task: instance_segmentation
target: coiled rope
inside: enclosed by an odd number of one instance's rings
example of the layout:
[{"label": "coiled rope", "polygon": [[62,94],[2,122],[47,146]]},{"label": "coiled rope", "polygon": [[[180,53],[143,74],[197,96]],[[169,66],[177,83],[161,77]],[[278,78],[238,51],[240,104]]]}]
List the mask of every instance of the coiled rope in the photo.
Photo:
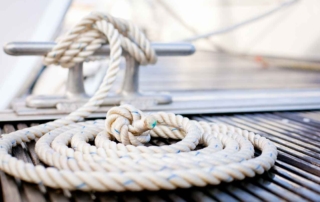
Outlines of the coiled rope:
[{"label": "coiled rope", "polygon": [[[179,115],[161,112],[146,115],[129,105],[112,108],[107,114],[106,120],[99,120],[82,122],[84,118],[97,109],[109,91],[119,70],[120,57],[123,48],[142,64],[152,63],[156,62],[156,56],[148,41],[136,26],[123,20],[98,13],[93,13],[83,19],[45,57],[45,64],[59,64],[65,67],[69,67],[89,56],[104,43],[110,43],[110,66],[99,89],[91,99],[82,107],[63,118],[37,126],[2,135],[0,142],[0,170],[28,182],[40,184],[54,188],[61,188],[70,190],[99,191],[122,191],[129,190],[133,191],[184,188],[195,186],[215,185],[224,182],[228,182],[254,176],[262,173],[274,165],[278,153],[274,144],[265,138],[248,131],[220,124],[193,121]],[[49,167],[24,162],[9,154],[11,148],[19,144],[33,140],[40,138],[37,142],[35,150],[40,159]],[[171,138],[181,140],[174,144],[161,146],[142,146],[152,137]],[[262,151],[261,155],[254,158],[254,147]],[[198,144],[205,145],[204,149],[194,150]],[[88,141],[94,141],[96,145],[90,145]],[[121,143],[116,143],[114,139]]]}]

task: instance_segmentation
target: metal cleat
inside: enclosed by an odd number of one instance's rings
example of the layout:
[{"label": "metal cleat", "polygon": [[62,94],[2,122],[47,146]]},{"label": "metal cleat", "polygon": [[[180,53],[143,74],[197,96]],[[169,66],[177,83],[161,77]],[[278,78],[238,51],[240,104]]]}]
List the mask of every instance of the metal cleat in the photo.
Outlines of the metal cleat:
[{"label": "metal cleat", "polygon": [[[147,92],[149,93],[139,93],[139,64],[136,60],[124,51],[123,55],[126,61],[126,65],[125,74],[121,90],[118,94],[112,96],[108,96],[101,105],[108,106],[118,105],[124,103],[130,103],[141,109],[145,109],[151,106],[164,104],[168,104],[172,102],[172,98],[170,94]],[[83,64],[80,63],[69,69],[66,92],[65,96],[29,96],[26,101],[27,107],[36,108],[56,108],[61,111],[71,111],[83,104],[90,98],[85,92],[83,78]],[[56,43],[53,42],[13,42],[7,44],[4,48],[4,50],[7,54],[15,56],[25,56],[44,55],[50,51]],[[155,49],[157,56],[181,56],[190,55],[195,52],[195,48],[191,43],[152,43],[152,47]],[[93,54],[96,55],[109,55],[110,49],[108,45],[104,45]]]}]

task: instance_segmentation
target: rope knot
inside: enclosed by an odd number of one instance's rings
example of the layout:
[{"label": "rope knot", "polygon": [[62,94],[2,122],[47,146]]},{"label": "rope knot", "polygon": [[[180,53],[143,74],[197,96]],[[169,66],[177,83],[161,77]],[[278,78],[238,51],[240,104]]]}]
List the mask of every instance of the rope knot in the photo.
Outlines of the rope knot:
[{"label": "rope knot", "polygon": [[131,144],[137,146],[150,141],[150,135],[148,131],[152,129],[157,125],[157,121],[155,117],[151,115],[145,116],[141,111],[130,105],[123,105],[118,107],[114,107],[109,110],[107,114],[105,123],[106,131],[117,139],[117,140],[125,145]]},{"label": "rope knot", "polygon": [[68,68],[72,67],[77,63],[83,62],[104,44],[109,43],[111,50],[111,55],[118,59],[121,55],[120,45],[125,50],[140,63],[140,65],[154,64],[157,60],[156,54],[150,43],[144,34],[139,29],[137,26],[128,21],[110,16],[111,15],[95,12],[83,18],[66,36],[61,38],[50,52],[45,55],[44,64],[49,65],[53,64]]}]

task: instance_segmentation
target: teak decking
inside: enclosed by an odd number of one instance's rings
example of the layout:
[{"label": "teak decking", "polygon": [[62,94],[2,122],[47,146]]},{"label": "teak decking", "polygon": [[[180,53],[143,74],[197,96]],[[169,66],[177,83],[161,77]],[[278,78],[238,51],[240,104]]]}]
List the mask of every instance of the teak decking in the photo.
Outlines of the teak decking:
[{"label": "teak decking", "polygon": [[[207,121],[220,122],[238,127],[255,132],[268,138],[275,142],[279,152],[278,159],[275,166],[267,173],[256,177],[217,186],[209,186],[200,188],[196,187],[188,189],[181,189],[169,191],[149,192],[99,193],[88,193],[77,191],[70,192],[61,190],[55,190],[39,185],[30,184],[19,180],[0,172],[1,190],[1,200],[6,202],[19,201],[28,201],[32,202],[49,201],[154,201],[261,201],[320,201],[320,111],[310,112],[292,112],[270,113],[240,114],[222,116],[218,115],[193,116],[192,119],[202,119]],[[35,142],[29,142],[24,147],[20,146],[15,147],[12,151],[13,155],[20,159],[37,164],[41,164],[34,151]],[[7,123],[2,126],[2,133],[8,133],[37,123],[28,122],[30,123]],[[170,144],[174,140],[154,139],[148,144],[155,145]],[[256,151],[256,155],[259,155],[259,151]]]}]

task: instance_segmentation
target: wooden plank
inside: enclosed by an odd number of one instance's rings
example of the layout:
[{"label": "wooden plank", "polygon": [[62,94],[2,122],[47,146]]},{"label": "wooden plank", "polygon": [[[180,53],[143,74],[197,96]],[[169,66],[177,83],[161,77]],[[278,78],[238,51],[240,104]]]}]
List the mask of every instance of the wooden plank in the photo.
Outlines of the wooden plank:
[{"label": "wooden plank", "polygon": [[235,197],[242,201],[261,201],[260,199],[256,197],[242,189],[233,185],[229,184],[229,185],[225,187],[226,191],[228,192]]},{"label": "wooden plank", "polygon": [[93,201],[92,196],[91,197],[90,193],[79,191],[75,191],[71,192],[71,193],[73,197],[75,202],[89,202]]},{"label": "wooden plank", "polygon": [[112,193],[100,193],[102,192],[98,193],[95,194],[97,198],[98,198],[100,202],[117,202],[119,199],[117,195],[118,194]]},{"label": "wooden plank", "polygon": [[171,193],[166,196],[170,199],[168,200],[171,200],[177,202],[186,202],[186,200],[182,197],[175,193]]},{"label": "wooden plank", "polygon": [[[32,202],[34,201],[45,202],[46,200],[43,194],[37,185],[25,182],[21,182],[21,183],[23,194],[24,195],[26,199],[24,200]],[[17,145],[17,146],[13,148],[12,152],[15,157],[26,162],[32,162],[25,148],[24,150],[21,145]],[[4,127],[4,131],[7,133],[15,131],[14,127],[11,125],[5,125]],[[19,130],[27,127],[27,125],[23,124],[19,124],[18,127]]]},{"label": "wooden plank", "polygon": [[196,191],[191,192],[191,196],[194,201],[199,202],[214,202],[218,200],[214,200],[212,197],[208,197],[204,192],[198,190],[194,190]]},{"label": "wooden plank", "polygon": [[[40,160],[37,155],[35,151],[35,146],[36,142],[35,141],[31,141],[27,143],[26,143],[29,153],[29,154],[34,165],[44,165]],[[33,123],[32,122],[31,127],[39,125],[38,123]]]},{"label": "wooden plank", "polygon": [[16,202],[22,201],[18,188],[18,187],[13,177],[10,176],[1,171],[0,172],[0,176],[2,191],[2,201],[7,202],[18,201]]},{"label": "wooden plank", "polygon": [[[113,192],[109,193],[96,193],[94,194],[80,191],[68,192],[64,190],[58,190],[47,188],[47,196],[40,191],[37,185],[28,185],[28,184],[22,181],[20,190],[19,187],[14,179],[11,181],[16,188],[17,194],[20,200],[17,201],[40,201],[33,198],[38,194],[46,200],[55,202],[66,201],[73,201],[77,202],[86,201],[98,201],[102,202],[111,201],[191,201],[227,201],[250,200],[293,200],[295,199],[304,200],[300,197],[308,195],[308,199],[315,199],[316,195],[312,195],[306,189],[302,194],[301,189],[303,185],[307,185],[309,179],[300,180],[295,188],[300,190],[293,190],[283,185],[283,181],[275,180],[279,178],[278,173],[271,170],[270,172],[275,176],[266,182],[260,180],[266,177],[265,175],[252,179],[246,179],[240,182],[234,182],[230,184],[223,183],[221,186],[209,186],[205,188],[180,189],[171,191],[147,192],[149,191],[137,192],[131,192],[117,193]],[[14,148],[13,153],[16,157],[35,164],[41,164],[41,163],[34,151],[35,142],[26,143],[27,147],[27,150],[20,146]],[[177,140],[154,138],[153,137],[149,145],[163,145],[176,143]],[[6,125],[4,128],[6,133],[14,130],[13,125]],[[1,185],[5,181],[8,176],[0,172]],[[21,129],[27,127],[25,124],[18,124],[18,128]],[[232,120],[232,116],[225,117],[224,115],[223,120]],[[6,198],[5,201],[16,201],[15,199],[10,199]],[[35,189],[28,190],[31,186],[35,186]],[[289,177],[288,181],[293,182],[295,181]],[[248,117],[248,119],[255,120],[254,117]],[[222,116],[215,118],[221,120]],[[294,127],[291,132],[295,132]],[[34,194],[34,190],[38,191]],[[300,175],[298,172],[296,175]]]},{"label": "wooden plank", "polygon": [[31,160],[34,165],[43,165],[37,156],[35,152],[35,141],[31,141],[26,144],[30,155]]},{"label": "wooden plank", "polygon": [[273,183],[268,179],[258,178],[255,183],[261,187],[274,194],[282,198],[280,201],[284,200],[291,201],[307,201],[295,193],[292,192],[274,183]]},{"label": "wooden plank", "polygon": [[241,184],[240,182],[242,188],[244,189],[248,192],[255,196],[260,198],[264,201],[281,201],[281,198],[280,198],[273,194],[269,192],[264,189],[260,188],[260,187],[255,185],[251,183],[242,182]]},{"label": "wooden plank", "polygon": [[149,202],[166,202],[164,199],[159,196],[155,194],[151,195],[147,195],[146,197]]},{"label": "wooden plank", "polygon": [[70,201],[69,198],[68,198],[64,195],[63,191],[58,189],[59,190],[55,189],[47,188],[48,193],[50,201],[53,202],[68,202]]},{"label": "wooden plank", "polygon": [[218,201],[222,201],[235,202],[239,201],[239,200],[235,198],[226,192],[222,191],[218,188],[214,187],[210,187],[206,189],[206,190],[211,197],[217,198]]},{"label": "wooden plank", "polygon": [[[70,201],[71,194],[68,190],[54,189],[46,187],[43,186],[46,191],[47,189],[48,198],[53,202],[65,202]],[[35,152],[35,141],[30,141],[32,142],[27,143],[27,147],[29,151],[31,159],[35,166],[36,165],[44,165],[40,160]],[[40,125],[37,123],[32,123],[31,126],[35,126]]]},{"label": "wooden plank", "polygon": [[[19,202],[22,201],[18,186],[14,178],[8,175],[1,171],[0,172],[0,178],[2,190],[2,200],[5,202],[10,202],[15,201]],[[4,129],[9,129],[13,127],[12,125],[4,125]],[[2,131],[7,134],[8,130],[7,130]]]}]

